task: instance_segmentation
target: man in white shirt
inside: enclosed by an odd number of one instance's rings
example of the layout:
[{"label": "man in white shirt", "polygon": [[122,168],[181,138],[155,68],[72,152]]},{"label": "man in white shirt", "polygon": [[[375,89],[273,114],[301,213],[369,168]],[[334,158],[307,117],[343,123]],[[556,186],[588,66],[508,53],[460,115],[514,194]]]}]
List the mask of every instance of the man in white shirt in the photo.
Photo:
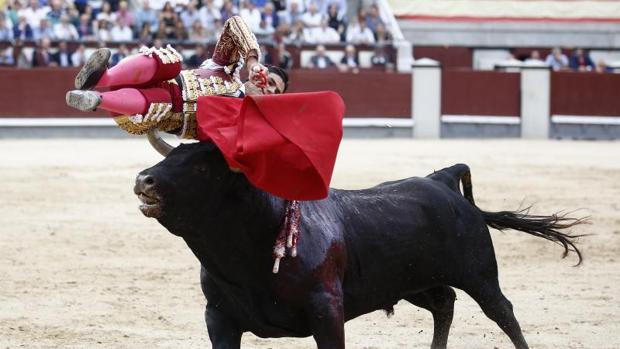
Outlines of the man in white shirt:
[{"label": "man in white shirt", "polygon": [[34,29],[39,27],[41,20],[46,18],[47,14],[51,9],[47,6],[41,7],[38,0],[30,0],[30,5],[22,10],[18,11],[18,17],[23,16],[27,19],[29,25]]},{"label": "man in white shirt", "polygon": [[196,20],[200,20],[200,15],[198,11],[196,9],[196,4],[195,0],[191,0],[188,4],[185,10],[181,11],[180,18],[183,23],[183,24],[188,31],[189,31],[192,25]]},{"label": "man in white shirt", "polygon": [[347,34],[346,36],[347,42],[355,44],[374,44],[375,40],[373,32],[367,27],[366,22],[363,20],[357,23],[350,26],[347,30]]},{"label": "man in white shirt", "polygon": [[256,7],[252,0],[245,0],[244,5],[240,11],[240,16],[247,24],[251,31],[255,32],[260,30],[261,15],[260,11]]},{"label": "man in white shirt", "polygon": [[205,0],[203,7],[199,11],[200,20],[203,27],[209,31],[212,31],[214,28],[214,21],[217,19],[221,19],[221,13],[214,0]]},{"label": "man in white shirt", "polygon": [[327,25],[327,20],[323,19],[321,22],[319,27],[311,28],[309,32],[309,37],[307,37],[307,43],[318,43],[323,44],[338,43],[340,40],[340,36],[336,30],[332,28]]},{"label": "man in white shirt", "polygon": [[69,22],[68,16],[64,15],[61,18],[60,23],[53,26],[54,35],[57,40],[79,40],[79,35],[77,30],[73,24]]},{"label": "man in white shirt", "polygon": [[309,28],[315,27],[319,27],[322,19],[323,19],[323,15],[319,13],[316,5],[313,1],[309,6],[308,8],[308,12],[304,13],[301,18],[305,26]]},{"label": "man in white shirt", "polygon": [[118,18],[115,24],[110,33],[112,42],[113,41],[119,42],[130,41],[133,39],[133,33],[131,29],[122,19]]}]

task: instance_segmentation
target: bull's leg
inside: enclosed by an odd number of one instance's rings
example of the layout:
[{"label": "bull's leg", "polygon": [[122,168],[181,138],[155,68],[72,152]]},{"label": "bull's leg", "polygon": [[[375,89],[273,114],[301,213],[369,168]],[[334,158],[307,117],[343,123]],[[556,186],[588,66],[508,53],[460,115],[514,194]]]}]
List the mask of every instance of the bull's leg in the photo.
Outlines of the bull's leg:
[{"label": "bull's leg", "polygon": [[242,332],[233,320],[227,315],[216,307],[207,305],[205,312],[205,316],[209,337],[211,341],[213,349],[240,349]]},{"label": "bull's leg", "polygon": [[318,349],[345,349],[344,320],[344,310],[342,293],[340,281],[335,281],[336,285],[323,286],[321,289],[314,291],[310,296],[310,300],[307,311],[309,315],[309,323]]},{"label": "bull's leg", "polygon": [[445,349],[447,345],[448,336],[453,317],[456,295],[453,289],[447,286],[441,286],[407,296],[404,299],[417,306],[428,310],[432,313],[434,322],[434,331],[431,349]]},{"label": "bull's leg", "polygon": [[524,338],[518,322],[514,315],[512,304],[503,294],[496,279],[489,281],[483,282],[482,285],[477,285],[469,289],[465,290],[480,306],[487,317],[496,322],[501,329],[507,334],[517,349],[527,349],[529,348]]}]

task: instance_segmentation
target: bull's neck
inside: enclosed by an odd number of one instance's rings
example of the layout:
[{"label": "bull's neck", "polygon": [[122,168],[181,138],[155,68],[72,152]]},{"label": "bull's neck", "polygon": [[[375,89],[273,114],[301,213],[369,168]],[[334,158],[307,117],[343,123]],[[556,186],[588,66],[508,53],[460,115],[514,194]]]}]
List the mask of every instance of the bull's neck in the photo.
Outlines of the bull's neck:
[{"label": "bull's neck", "polygon": [[254,188],[245,190],[239,198],[223,204],[220,214],[213,219],[208,219],[202,234],[194,237],[184,237],[187,244],[210,274],[233,282],[268,274],[271,270],[273,261],[272,257],[273,245],[283,219],[285,207],[285,201]]}]

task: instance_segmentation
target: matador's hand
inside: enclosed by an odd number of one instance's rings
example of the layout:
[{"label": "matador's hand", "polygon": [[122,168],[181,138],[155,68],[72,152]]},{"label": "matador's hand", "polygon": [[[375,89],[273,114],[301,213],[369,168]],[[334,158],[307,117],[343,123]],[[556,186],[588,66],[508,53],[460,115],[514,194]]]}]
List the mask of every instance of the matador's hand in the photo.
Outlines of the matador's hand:
[{"label": "matador's hand", "polygon": [[268,73],[268,69],[260,63],[257,63],[250,67],[249,68],[249,81],[253,83],[257,87],[262,89],[268,87],[268,78],[267,80]]}]

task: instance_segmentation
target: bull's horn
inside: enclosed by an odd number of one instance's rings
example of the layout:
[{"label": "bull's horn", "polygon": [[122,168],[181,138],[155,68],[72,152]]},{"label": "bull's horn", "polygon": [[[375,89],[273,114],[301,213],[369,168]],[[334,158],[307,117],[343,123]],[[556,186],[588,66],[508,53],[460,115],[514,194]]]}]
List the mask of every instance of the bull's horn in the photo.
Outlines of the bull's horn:
[{"label": "bull's horn", "polygon": [[147,133],[147,135],[149,142],[162,156],[166,157],[166,156],[175,148],[163,140],[156,129],[150,129]]}]

